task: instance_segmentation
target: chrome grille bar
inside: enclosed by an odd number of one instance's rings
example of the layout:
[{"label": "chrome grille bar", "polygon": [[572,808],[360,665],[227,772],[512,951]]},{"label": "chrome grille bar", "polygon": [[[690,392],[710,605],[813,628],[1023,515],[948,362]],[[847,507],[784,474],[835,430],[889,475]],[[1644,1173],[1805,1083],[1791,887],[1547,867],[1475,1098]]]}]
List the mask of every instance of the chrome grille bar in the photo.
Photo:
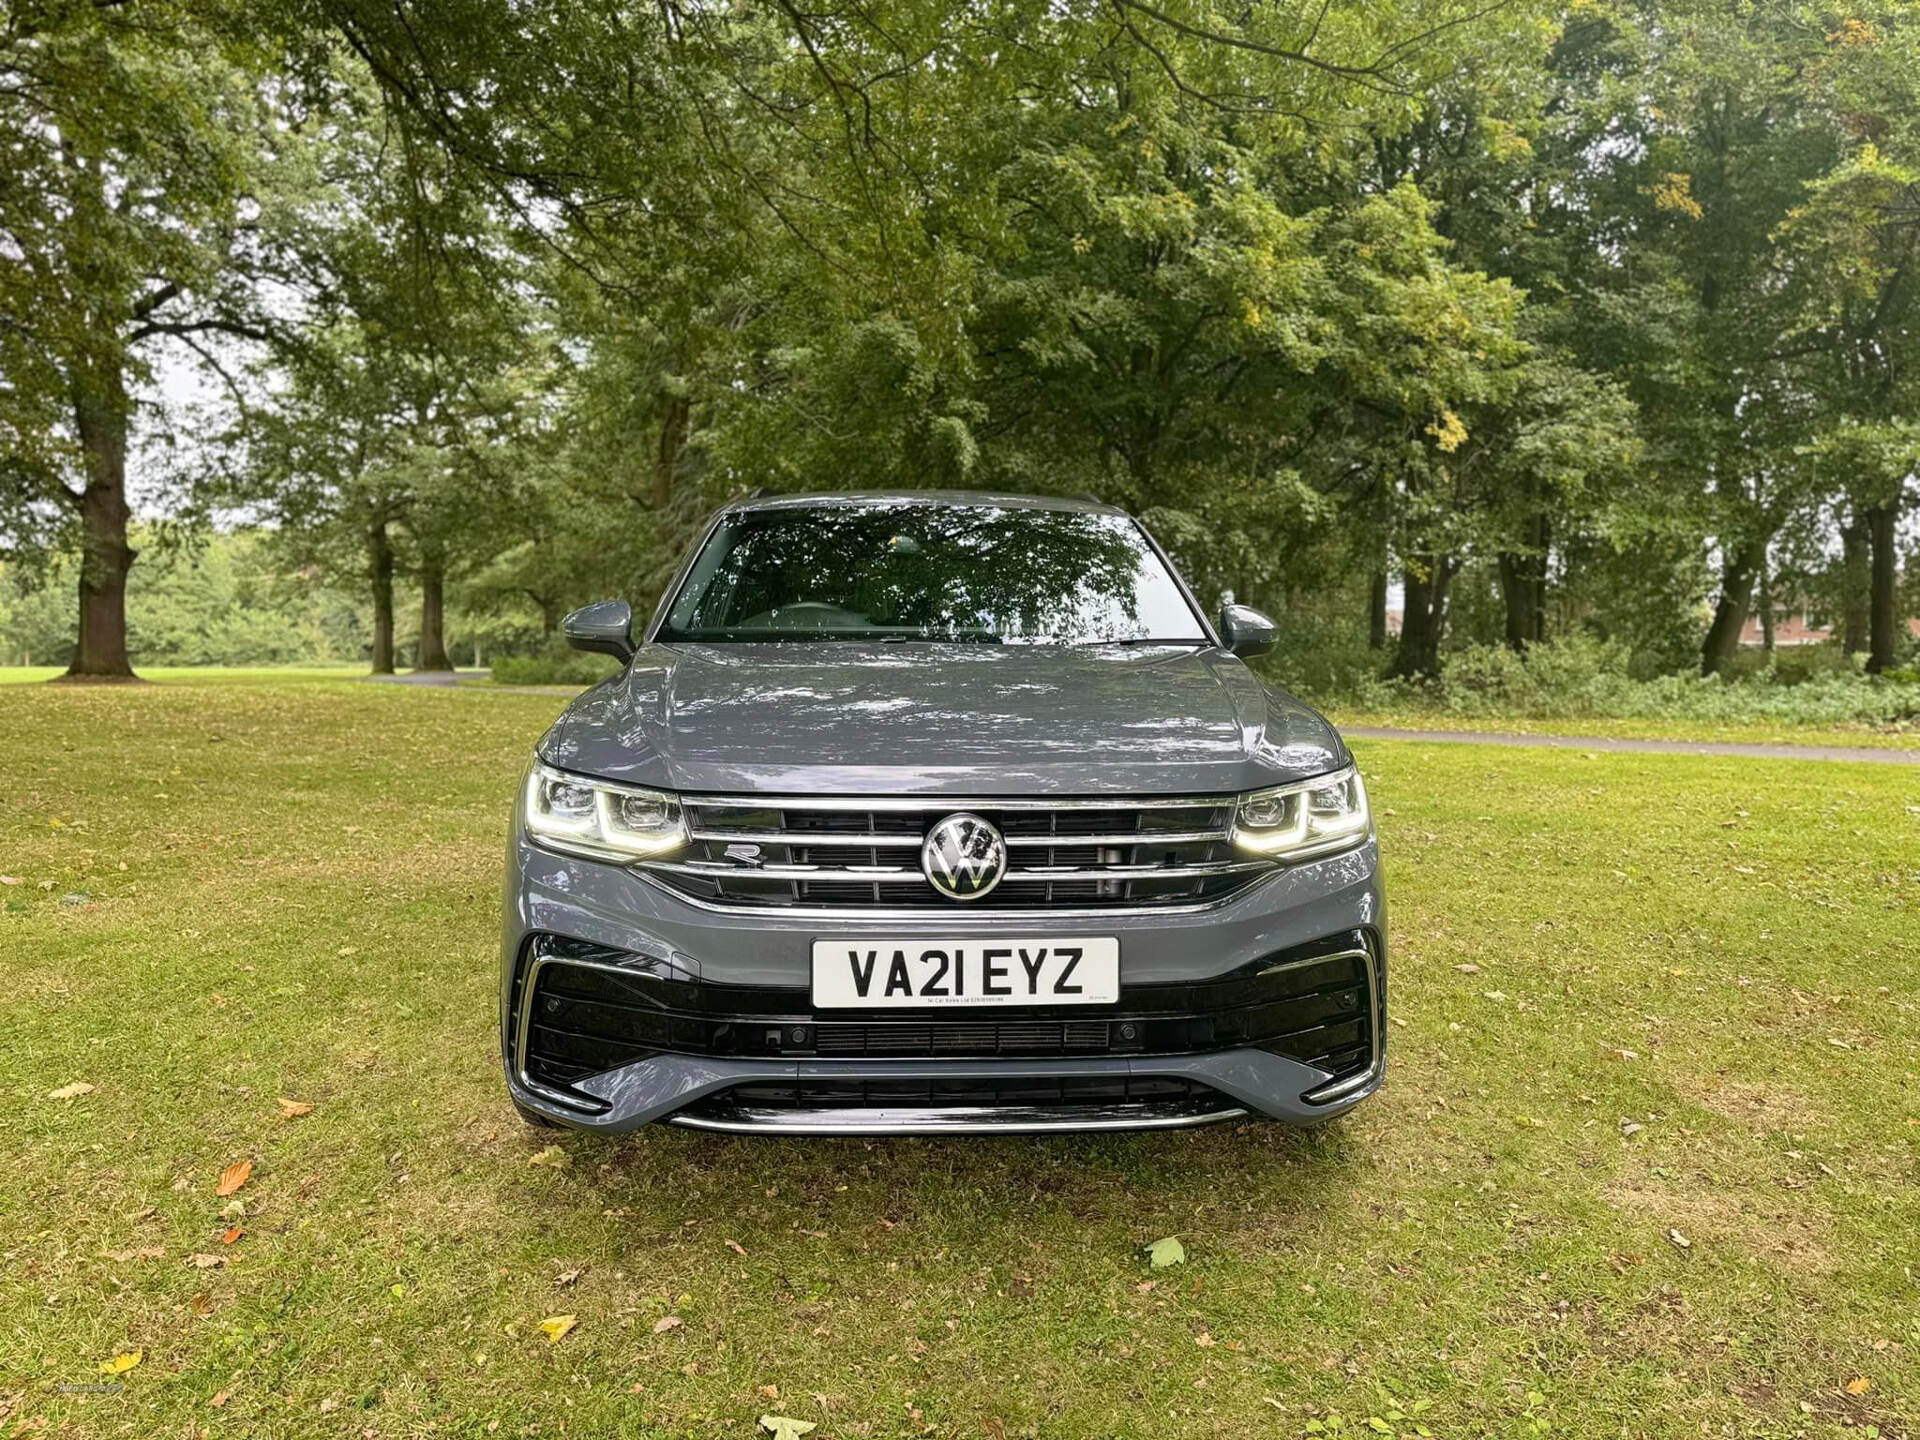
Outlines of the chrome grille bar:
[{"label": "chrome grille bar", "polygon": [[[758,831],[695,827],[690,831],[692,840],[784,845],[864,847],[918,847],[923,840],[919,834],[893,833],[850,834],[826,832]],[[1003,840],[1010,848],[1077,846],[1108,847],[1154,844],[1191,844],[1230,839],[1228,828],[1214,830],[1088,834],[1005,835]]]},{"label": "chrome grille bar", "polygon": [[[655,872],[712,878],[926,884],[921,870],[895,866],[819,866],[800,864],[745,865],[703,861],[647,861],[642,868]],[[1188,879],[1239,874],[1271,868],[1268,861],[1245,861],[1155,865],[1119,865],[1095,868],[1038,867],[1008,867],[1004,881],[1097,881],[1143,879]]]}]

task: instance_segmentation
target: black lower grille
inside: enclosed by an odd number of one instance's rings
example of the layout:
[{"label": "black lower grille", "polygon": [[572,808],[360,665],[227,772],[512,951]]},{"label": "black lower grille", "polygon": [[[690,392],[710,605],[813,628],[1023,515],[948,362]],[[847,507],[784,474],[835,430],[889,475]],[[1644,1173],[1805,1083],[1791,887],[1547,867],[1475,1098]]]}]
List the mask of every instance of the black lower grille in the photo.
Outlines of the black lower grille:
[{"label": "black lower grille", "polygon": [[896,1012],[812,1011],[804,989],[703,984],[637,957],[551,936],[537,937],[529,947],[516,1003],[531,1007],[521,1014],[525,1070],[536,1081],[561,1087],[658,1053],[765,1059],[1087,1058],[1182,1055],[1256,1046],[1299,1060],[1340,1078],[1371,1064],[1376,1020],[1367,959],[1372,937],[1355,930],[1270,955],[1227,976],[1193,984],[1128,986],[1117,1005],[1077,1008],[1071,1019],[1054,1010],[1013,1007],[907,1015]]},{"label": "black lower grille", "polygon": [[736,1086],[726,1093],[740,1103],[763,1106],[880,1107],[891,1105],[956,1106],[1103,1104],[1175,1098],[1188,1099],[1215,1094],[1209,1087],[1177,1078],[1147,1077],[1072,1077],[1061,1079],[1021,1078],[846,1080],[755,1083]]}]

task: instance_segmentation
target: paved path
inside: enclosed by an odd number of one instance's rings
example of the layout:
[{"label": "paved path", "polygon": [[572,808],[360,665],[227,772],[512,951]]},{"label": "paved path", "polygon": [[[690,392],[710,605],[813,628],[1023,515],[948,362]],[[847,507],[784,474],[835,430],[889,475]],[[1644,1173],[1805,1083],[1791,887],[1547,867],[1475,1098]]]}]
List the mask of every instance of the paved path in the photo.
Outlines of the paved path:
[{"label": "paved path", "polygon": [[585,686],[496,686],[489,683],[469,684],[462,682],[490,680],[490,671],[483,669],[467,669],[456,671],[411,671],[397,674],[369,675],[362,678],[375,682],[438,688],[458,688],[477,693],[560,696],[573,697],[581,693]]},{"label": "paved path", "polygon": [[411,671],[393,674],[375,674],[364,677],[374,682],[439,687],[457,686],[463,676],[470,679],[486,678],[490,672],[483,669],[469,669],[463,672],[458,670],[438,671]]},{"label": "paved path", "polygon": [[1421,730],[1343,725],[1340,732],[1349,739],[1376,739],[1419,742],[1462,743],[1517,747],[1578,749],[1590,751],[1803,760],[1830,760],[1890,764],[1920,765],[1920,748],[1909,749],[1620,738],[1441,730]]}]

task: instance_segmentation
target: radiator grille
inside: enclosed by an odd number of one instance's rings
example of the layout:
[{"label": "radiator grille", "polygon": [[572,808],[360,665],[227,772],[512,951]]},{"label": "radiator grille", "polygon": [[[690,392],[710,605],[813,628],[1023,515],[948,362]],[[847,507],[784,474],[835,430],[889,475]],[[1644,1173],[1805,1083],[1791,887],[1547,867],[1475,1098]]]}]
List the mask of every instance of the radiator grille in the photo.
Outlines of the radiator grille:
[{"label": "radiator grille", "polygon": [[[685,803],[692,841],[686,853],[643,868],[679,892],[715,904],[743,908],[994,910],[1181,906],[1224,899],[1272,867],[1235,851],[1230,840],[1234,799],[1216,796],[1122,801],[902,801],[871,804],[754,798],[690,797]],[[931,825],[959,810],[983,816],[999,827],[1007,845],[1007,871],[995,889],[976,899],[953,901],[932,887],[921,870],[921,846]]]}]

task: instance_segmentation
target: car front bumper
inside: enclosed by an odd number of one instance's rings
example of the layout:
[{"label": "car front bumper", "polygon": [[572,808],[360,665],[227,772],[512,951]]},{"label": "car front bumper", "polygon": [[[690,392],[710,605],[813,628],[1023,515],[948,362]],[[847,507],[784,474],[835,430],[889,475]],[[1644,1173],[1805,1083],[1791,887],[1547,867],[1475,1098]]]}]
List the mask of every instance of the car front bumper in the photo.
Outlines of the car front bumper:
[{"label": "car front bumper", "polygon": [[[556,855],[516,837],[509,846],[503,920],[500,1007],[503,1061],[513,1099],[531,1113],[572,1128],[623,1132],[658,1120],[711,1131],[810,1134],[1132,1130],[1198,1125],[1253,1114],[1299,1124],[1340,1115],[1378,1088],[1385,1073],[1386,917],[1375,845],[1275,872],[1221,903],[1179,910],[967,912],[791,914],[702,905],[629,868]],[[1110,1008],[815,1012],[809,1002],[812,942],[818,938],[912,939],[1071,936],[1108,933],[1120,939],[1122,999]],[[543,1036],[574,1047],[559,1073],[542,1059]],[[1334,1046],[1339,1059],[1313,1064],[1315,1046]]]}]

